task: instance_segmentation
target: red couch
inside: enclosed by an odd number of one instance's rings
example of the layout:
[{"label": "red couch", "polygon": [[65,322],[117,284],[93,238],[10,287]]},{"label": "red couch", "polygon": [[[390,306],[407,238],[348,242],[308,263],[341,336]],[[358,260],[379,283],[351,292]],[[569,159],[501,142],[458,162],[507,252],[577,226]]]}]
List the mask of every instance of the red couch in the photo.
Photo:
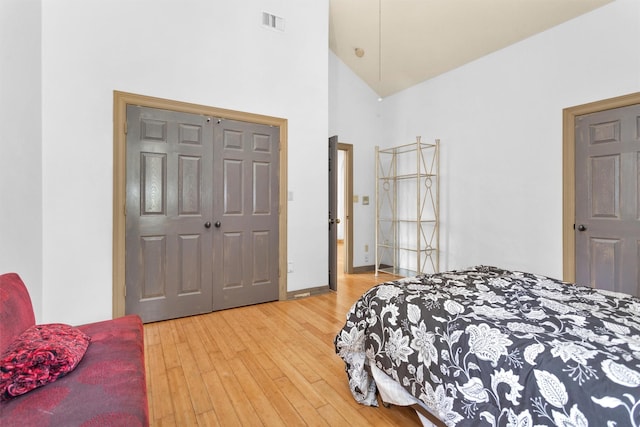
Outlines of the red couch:
[{"label": "red couch", "polygon": [[[131,315],[120,318],[83,325],[76,327],[90,337],[90,342],[81,360],[72,371],[52,382],[34,389],[24,394],[0,402],[0,423],[1,427],[18,426],[87,426],[149,426],[144,359],[143,324],[138,316]],[[16,273],[0,275],[0,356],[26,330],[35,324],[35,320],[31,300],[25,285]]]}]

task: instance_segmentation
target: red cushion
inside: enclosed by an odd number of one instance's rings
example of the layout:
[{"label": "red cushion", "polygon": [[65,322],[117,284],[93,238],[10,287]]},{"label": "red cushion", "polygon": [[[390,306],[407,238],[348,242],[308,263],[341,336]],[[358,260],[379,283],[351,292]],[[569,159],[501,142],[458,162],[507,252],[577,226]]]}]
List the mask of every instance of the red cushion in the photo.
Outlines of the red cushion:
[{"label": "red cushion", "polygon": [[73,370],[84,356],[90,341],[90,337],[78,329],[65,324],[48,324],[44,325],[34,325],[26,330],[5,350],[0,358],[0,400],[5,400],[25,393],[36,388],[51,382]]}]

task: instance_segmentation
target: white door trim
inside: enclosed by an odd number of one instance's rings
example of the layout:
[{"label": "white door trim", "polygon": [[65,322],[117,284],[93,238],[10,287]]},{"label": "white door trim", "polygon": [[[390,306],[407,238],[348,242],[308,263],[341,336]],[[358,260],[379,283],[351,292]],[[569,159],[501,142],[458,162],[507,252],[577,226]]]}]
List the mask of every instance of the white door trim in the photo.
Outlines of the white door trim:
[{"label": "white door trim", "polygon": [[570,282],[575,282],[575,233],[574,229],[575,213],[575,118],[578,116],[636,104],[640,104],[640,92],[630,94],[563,109],[563,226],[563,280]]},{"label": "white door trim", "polygon": [[242,112],[129,93],[114,90],[113,131],[113,236],[112,259],[112,312],[114,318],[125,315],[125,243],[126,223],[125,219],[126,187],[126,106],[130,104],[153,108],[178,111],[187,113],[209,115],[229,119],[276,126],[280,128],[279,184],[280,188],[279,215],[279,300],[287,300],[287,196],[288,192],[287,179],[287,129],[288,123],[287,119]]}]

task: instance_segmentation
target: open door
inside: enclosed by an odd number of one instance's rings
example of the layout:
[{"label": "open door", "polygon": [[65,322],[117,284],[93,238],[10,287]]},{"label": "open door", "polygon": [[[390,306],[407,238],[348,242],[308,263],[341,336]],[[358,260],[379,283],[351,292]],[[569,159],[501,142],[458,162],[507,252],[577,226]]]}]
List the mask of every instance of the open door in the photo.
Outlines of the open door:
[{"label": "open door", "polygon": [[336,218],[338,209],[337,202],[337,193],[338,172],[337,168],[338,150],[338,136],[331,136],[329,140],[328,158],[329,196],[328,227],[329,235],[328,243],[329,247],[329,289],[337,291],[337,230],[340,219]]}]

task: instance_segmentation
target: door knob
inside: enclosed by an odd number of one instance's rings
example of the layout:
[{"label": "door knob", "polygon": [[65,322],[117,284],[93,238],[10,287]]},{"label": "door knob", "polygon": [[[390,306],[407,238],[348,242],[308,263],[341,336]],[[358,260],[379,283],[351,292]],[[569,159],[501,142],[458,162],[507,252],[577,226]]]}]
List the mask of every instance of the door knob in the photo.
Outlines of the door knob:
[{"label": "door knob", "polygon": [[211,222],[207,221],[204,225],[207,229],[211,227]]},{"label": "door knob", "polygon": [[581,224],[579,225],[577,226],[579,227],[577,227],[580,232],[581,230],[581,232],[586,230],[588,228],[585,225]]},{"label": "door knob", "polygon": [[221,227],[221,223],[220,221],[216,221],[214,225],[215,225],[216,228],[220,228]]}]

